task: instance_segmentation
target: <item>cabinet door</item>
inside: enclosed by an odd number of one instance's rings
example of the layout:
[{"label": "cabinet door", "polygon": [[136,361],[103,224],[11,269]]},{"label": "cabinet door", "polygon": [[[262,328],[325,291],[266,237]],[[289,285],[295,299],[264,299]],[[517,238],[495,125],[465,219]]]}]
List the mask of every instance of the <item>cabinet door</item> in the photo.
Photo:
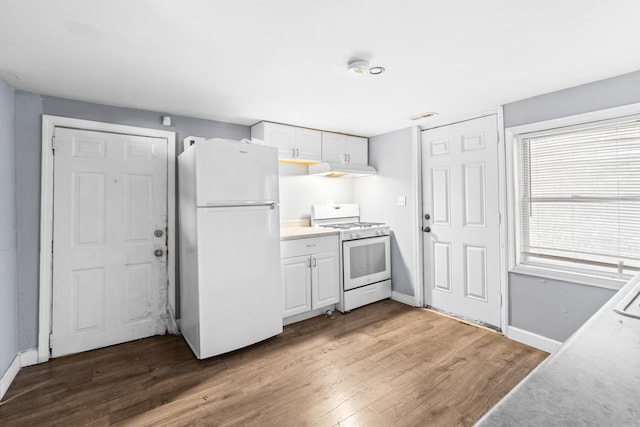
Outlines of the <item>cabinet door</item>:
[{"label": "cabinet door", "polygon": [[310,266],[311,260],[309,256],[294,257],[282,259],[281,264],[281,279],[283,283],[284,307],[283,318],[311,310],[311,271]]},{"label": "cabinet door", "polygon": [[302,128],[295,128],[295,143],[297,151],[296,156],[297,160],[315,161],[319,162],[321,161],[322,141],[321,131]]},{"label": "cabinet door", "polygon": [[264,139],[267,144],[278,148],[278,159],[294,159],[295,137],[295,127],[272,123],[265,123],[265,134]]},{"label": "cabinet door", "polygon": [[311,256],[312,266],[312,309],[316,309],[339,302],[339,255],[338,251],[332,251],[313,255]]},{"label": "cabinet door", "polygon": [[346,147],[347,159],[348,163],[355,165],[368,165],[368,139],[363,137],[350,136],[346,136]]},{"label": "cabinet door", "polygon": [[322,132],[322,161],[326,162],[341,163],[346,163],[346,158],[345,145],[346,139],[345,135],[328,132]]}]

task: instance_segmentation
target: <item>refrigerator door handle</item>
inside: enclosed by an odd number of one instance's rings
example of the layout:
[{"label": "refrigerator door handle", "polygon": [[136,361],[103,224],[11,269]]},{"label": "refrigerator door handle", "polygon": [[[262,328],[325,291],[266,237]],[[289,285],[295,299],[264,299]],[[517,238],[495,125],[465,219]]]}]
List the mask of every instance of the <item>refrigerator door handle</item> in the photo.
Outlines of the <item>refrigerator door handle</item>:
[{"label": "refrigerator door handle", "polygon": [[206,207],[236,207],[259,206],[268,206],[273,210],[277,205],[277,201],[241,201],[215,202],[209,201],[204,203]]}]

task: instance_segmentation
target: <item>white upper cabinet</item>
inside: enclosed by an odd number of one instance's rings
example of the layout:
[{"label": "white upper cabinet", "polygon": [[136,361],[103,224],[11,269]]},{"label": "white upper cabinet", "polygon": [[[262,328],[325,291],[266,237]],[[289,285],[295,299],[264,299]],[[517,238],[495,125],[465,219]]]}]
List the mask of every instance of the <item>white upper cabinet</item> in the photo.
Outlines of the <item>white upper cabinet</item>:
[{"label": "white upper cabinet", "polygon": [[322,161],[336,163],[359,165],[368,165],[368,140],[367,138],[322,131]]},{"label": "white upper cabinet", "polygon": [[346,135],[322,131],[322,161],[336,163],[346,163]]},{"label": "white upper cabinet", "polygon": [[368,165],[368,139],[363,137],[351,136],[346,136],[346,151],[349,164],[358,165]]},{"label": "white upper cabinet", "polygon": [[309,129],[267,122],[261,122],[251,127],[251,137],[262,141],[267,145],[278,148],[278,156],[279,160],[298,162],[321,162],[322,139],[320,131]]},{"label": "white upper cabinet", "polygon": [[322,139],[320,131],[309,129],[296,127],[294,130],[294,137],[295,147],[297,151],[296,154],[296,159],[321,162],[321,155]]}]

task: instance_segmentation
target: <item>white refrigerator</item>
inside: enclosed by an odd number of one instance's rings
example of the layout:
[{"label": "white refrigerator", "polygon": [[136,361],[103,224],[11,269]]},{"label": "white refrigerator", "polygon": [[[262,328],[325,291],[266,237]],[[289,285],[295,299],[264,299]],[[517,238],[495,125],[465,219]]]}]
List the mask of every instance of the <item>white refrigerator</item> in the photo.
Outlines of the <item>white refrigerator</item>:
[{"label": "white refrigerator", "polygon": [[217,139],[196,142],[178,156],[179,201],[180,293],[180,328],[185,339],[197,357],[203,359],[241,348],[282,333],[282,294],[280,276],[280,250],[277,148]]}]

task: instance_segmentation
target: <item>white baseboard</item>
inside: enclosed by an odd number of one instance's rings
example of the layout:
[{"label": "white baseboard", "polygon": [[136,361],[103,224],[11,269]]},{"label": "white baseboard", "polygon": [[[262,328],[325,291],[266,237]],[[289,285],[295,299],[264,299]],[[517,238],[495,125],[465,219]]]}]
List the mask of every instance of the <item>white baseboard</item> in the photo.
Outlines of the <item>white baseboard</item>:
[{"label": "white baseboard", "polygon": [[416,307],[416,300],[414,296],[407,295],[396,291],[392,291],[391,299],[398,302],[414,307]]},{"label": "white baseboard", "polygon": [[20,358],[20,365],[21,367],[25,367],[37,364],[39,363],[38,358],[38,353],[37,349],[31,349],[23,352],[19,354]]},{"label": "white baseboard", "polygon": [[551,353],[555,352],[562,344],[561,342],[527,331],[511,326],[507,326],[506,334],[507,338],[517,341],[541,350]]},{"label": "white baseboard", "polygon": [[0,379],[0,399],[2,399],[6,392],[18,373],[20,369],[20,356],[18,353],[10,365],[7,370]]}]

